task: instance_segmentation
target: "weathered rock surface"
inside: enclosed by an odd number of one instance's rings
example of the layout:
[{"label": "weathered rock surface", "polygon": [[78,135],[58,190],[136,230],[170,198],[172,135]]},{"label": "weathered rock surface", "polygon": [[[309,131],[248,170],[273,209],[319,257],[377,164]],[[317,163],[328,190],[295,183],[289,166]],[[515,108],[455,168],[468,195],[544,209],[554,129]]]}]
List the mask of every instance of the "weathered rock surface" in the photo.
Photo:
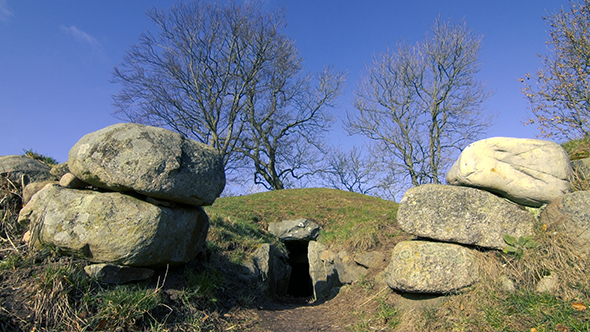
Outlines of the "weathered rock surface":
[{"label": "weathered rock surface", "polygon": [[400,203],[397,217],[400,228],[408,233],[418,236],[444,241],[478,246],[497,249],[503,249],[506,245],[502,237],[505,233],[517,237],[533,235],[534,216],[517,205],[487,192],[473,188],[443,185],[423,185],[408,190],[404,195]]},{"label": "weathered rock surface", "polygon": [[24,174],[25,177],[25,185],[31,182],[54,181],[58,179],[50,174],[51,167],[37,160],[21,155],[10,155],[8,156],[0,156],[0,175],[7,176],[9,180],[19,185],[21,184],[21,179]]},{"label": "weathered rock surface", "polygon": [[150,269],[115,265],[111,264],[92,264],[84,267],[84,271],[91,277],[108,284],[123,284],[135,281],[139,281],[148,279],[152,277],[155,271]]},{"label": "weathered rock surface", "polygon": [[258,277],[263,286],[263,289],[266,294],[271,296],[278,295],[285,295],[289,286],[289,280],[291,272],[291,267],[288,263],[288,258],[286,254],[275,246],[267,243],[261,245],[253,254],[252,258],[254,271],[253,271]]},{"label": "weathered rock surface", "polygon": [[434,293],[448,293],[471,285],[479,279],[477,266],[474,253],[470,249],[455,244],[421,241],[402,241],[396,245],[392,253],[392,257],[387,270],[388,274],[386,281],[391,288],[405,292]]},{"label": "weathered rock surface", "polygon": [[358,264],[367,268],[371,268],[381,266],[386,259],[386,255],[379,251],[372,251],[370,252],[363,252],[355,254],[354,261]]},{"label": "weathered rock surface", "polygon": [[367,268],[356,264],[351,256],[345,251],[341,251],[336,255],[328,259],[333,265],[337,275],[338,280],[342,284],[350,284],[356,281],[360,280],[361,277],[367,273]]},{"label": "weathered rock surface", "polygon": [[567,194],[559,197],[549,204],[546,207],[540,214],[540,222],[549,225],[556,224],[560,230],[565,232],[577,239],[585,248],[585,251],[590,251],[590,191],[578,191],[573,193]]},{"label": "weathered rock surface", "polygon": [[40,182],[34,182],[27,184],[23,190],[23,199],[22,203],[25,205],[29,202],[33,195],[35,194],[42,189],[48,184],[57,184],[57,181],[44,181]]},{"label": "weathered rock surface", "polygon": [[573,160],[571,161],[571,165],[574,172],[577,176],[583,179],[587,179],[590,178],[590,158],[582,158],[584,159]]},{"label": "weathered rock surface", "polygon": [[309,241],[316,240],[320,233],[321,227],[314,222],[301,218],[303,219],[287,220],[280,222],[271,222],[268,226],[268,231],[272,234],[276,236],[282,241]]},{"label": "weathered rock surface", "polygon": [[67,161],[63,163],[61,163],[52,167],[50,173],[58,179],[60,179],[67,173],[69,173],[69,169]]},{"label": "weathered rock surface", "polygon": [[310,241],[308,247],[309,274],[312,280],[313,293],[316,300],[328,298],[332,296],[335,289],[345,284],[350,284],[359,280],[362,276],[367,274],[368,270],[367,268],[356,263],[354,257],[345,251],[335,253],[328,249],[325,245],[315,241]]},{"label": "weathered rock surface", "polygon": [[332,262],[327,261],[326,257],[323,257],[327,251],[327,249],[325,245],[316,241],[310,241],[308,247],[308,251],[309,271],[312,282],[313,291],[315,300],[327,299],[331,294],[332,288],[340,285]]},{"label": "weathered rock surface", "polygon": [[118,193],[101,193],[90,191],[63,188],[58,185],[48,185],[30,199],[32,200],[20,211],[19,222],[31,225],[31,242],[36,248],[50,244],[86,257],[93,262],[108,262],[119,265],[142,267],[173,265],[185,263],[196,257],[205,247],[209,219],[202,208],[179,208],[171,209],[155,206],[130,196]]},{"label": "weathered rock surface", "polygon": [[568,155],[559,144],[543,140],[496,137],[475,142],[466,147],[447,175],[447,182],[454,185],[469,186],[483,189],[500,195],[520,204],[535,207],[541,206],[570,191],[569,178],[573,174]]},{"label": "weathered rock surface", "polygon": [[181,135],[165,129],[129,123],[120,123],[83,136],[69,152],[68,165],[71,173],[83,181],[99,187],[121,192],[134,191],[147,196],[197,206],[212,204],[222,191],[225,185],[225,177],[221,155],[215,150],[203,144],[185,138]]}]

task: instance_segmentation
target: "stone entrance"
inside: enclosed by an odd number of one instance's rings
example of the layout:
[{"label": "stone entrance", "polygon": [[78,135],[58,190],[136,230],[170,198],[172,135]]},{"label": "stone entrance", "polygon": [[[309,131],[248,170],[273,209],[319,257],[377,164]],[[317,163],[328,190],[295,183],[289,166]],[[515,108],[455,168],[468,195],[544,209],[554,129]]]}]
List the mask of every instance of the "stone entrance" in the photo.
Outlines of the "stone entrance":
[{"label": "stone entrance", "polygon": [[290,295],[296,297],[309,297],[313,296],[313,287],[310,273],[308,257],[308,247],[309,241],[285,241],[284,243],[289,253],[289,263],[292,268],[289,284],[287,292]]}]

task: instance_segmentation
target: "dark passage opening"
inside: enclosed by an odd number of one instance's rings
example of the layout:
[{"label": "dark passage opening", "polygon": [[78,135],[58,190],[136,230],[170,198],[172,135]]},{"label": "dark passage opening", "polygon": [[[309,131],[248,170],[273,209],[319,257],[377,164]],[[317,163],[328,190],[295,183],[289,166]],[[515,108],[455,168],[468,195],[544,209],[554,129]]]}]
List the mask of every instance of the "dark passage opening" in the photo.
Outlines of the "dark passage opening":
[{"label": "dark passage opening", "polygon": [[285,241],[286,248],[289,252],[289,264],[291,265],[292,269],[287,293],[292,296],[297,297],[308,297],[313,296],[313,290],[312,281],[309,272],[308,249],[308,241]]}]

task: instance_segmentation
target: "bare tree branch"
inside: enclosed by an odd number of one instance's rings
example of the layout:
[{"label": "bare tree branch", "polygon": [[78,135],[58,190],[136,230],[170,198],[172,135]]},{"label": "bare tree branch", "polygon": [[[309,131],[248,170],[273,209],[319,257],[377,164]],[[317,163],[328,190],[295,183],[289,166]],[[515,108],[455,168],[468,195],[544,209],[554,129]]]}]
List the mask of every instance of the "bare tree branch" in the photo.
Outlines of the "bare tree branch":
[{"label": "bare tree branch", "polygon": [[439,17],[423,41],[412,46],[402,42],[394,49],[375,57],[358,89],[355,104],[358,114],[348,115],[345,125],[350,134],[359,134],[371,139],[382,158],[382,162],[390,166],[400,181],[407,181],[414,186],[426,183],[439,183],[445,170],[451,162],[453,155],[468,143],[480,136],[491,123],[490,116],[485,115],[481,107],[488,94],[483,85],[474,78],[479,69],[477,60],[481,39],[468,30],[465,23],[454,24],[450,21],[442,21]]},{"label": "bare tree branch", "polygon": [[564,139],[570,139],[584,137],[590,135],[590,0],[571,1],[571,7],[569,12],[562,10],[544,18],[550,27],[550,39],[547,43],[551,51],[550,55],[543,57],[543,68],[537,72],[536,79],[533,84],[528,83],[532,76],[527,74],[525,78],[519,80],[525,84],[523,91],[531,106],[532,116],[526,123],[531,124],[536,124],[542,137]]}]

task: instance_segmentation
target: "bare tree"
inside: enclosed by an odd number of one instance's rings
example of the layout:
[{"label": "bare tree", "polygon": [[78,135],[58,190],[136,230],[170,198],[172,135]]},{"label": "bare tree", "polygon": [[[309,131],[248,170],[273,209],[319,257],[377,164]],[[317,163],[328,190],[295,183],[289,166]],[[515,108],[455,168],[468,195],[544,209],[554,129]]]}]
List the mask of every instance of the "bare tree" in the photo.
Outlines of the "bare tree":
[{"label": "bare tree", "polygon": [[327,168],[322,174],[329,187],[337,189],[369,195],[375,193],[381,189],[383,185],[383,173],[380,167],[379,161],[370,154],[363,154],[362,150],[355,146],[346,151],[341,149],[333,149],[327,156]]},{"label": "bare tree", "polygon": [[177,5],[166,11],[150,10],[148,15],[158,28],[159,34],[143,33],[138,44],[132,46],[123,59],[122,63],[114,69],[113,81],[122,85],[120,92],[113,97],[117,108],[116,115],[126,120],[166,127],[216,148],[224,157],[226,171],[237,169],[254,169],[254,182],[270,189],[283,189],[290,178],[298,179],[315,171],[312,167],[323,134],[332,123],[326,111],[341,90],[343,79],[341,74],[327,70],[314,82],[312,76],[303,73],[299,52],[292,41],[281,33],[285,23],[280,12],[262,13],[259,2],[239,4],[233,1],[225,5],[196,1]]},{"label": "bare tree", "polygon": [[570,139],[584,137],[590,135],[590,0],[582,0],[578,2],[572,0],[570,12],[562,10],[544,18],[550,27],[550,39],[547,43],[551,51],[549,55],[543,57],[543,68],[537,72],[534,84],[529,84],[532,75],[527,74],[526,79],[520,79],[525,85],[523,92],[530,103],[533,117],[526,123],[538,125],[541,136]]},{"label": "bare tree", "polygon": [[115,115],[126,120],[170,128],[188,137],[212,146],[224,155],[225,170],[235,168],[244,157],[237,153],[244,128],[243,115],[247,88],[257,84],[261,76],[273,71],[272,67],[279,59],[291,57],[295,49],[282,47],[287,41],[280,31],[284,26],[282,16],[277,13],[263,14],[258,3],[239,4],[231,2],[226,5],[196,1],[177,5],[167,10],[150,9],[147,14],[159,30],[157,35],[147,32],[140,35],[138,44],[132,45],[123,58],[122,63],[114,68],[113,81],[122,85],[122,89],[113,97],[116,108]]},{"label": "bare tree", "polygon": [[246,108],[247,125],[245,129],[247,134],[243,137],[242,152],[254,162],[254,183],[263,185],[268,189],[284,189],[292,180],[315,174],[320,170],[315,165],[322,155],[323,135],[329,128],[333,121],[326,109],[330,107],[340,92],[344,82],[344,75],[327,68],[313,80],[311,75],[303,75],[299,66],[300,58],[292,57],[290,62],[277,64],[274,72],[265,77],[265,82],[248,90],[248,100]]},{"label": "bare tree", "polygon": [[392,168],[397,176],[409,181],[414,186],[426,183],[439,183],[444,171],[460,149],[480,136],[491,123],[490,117],[483,112],[482,104],[488,95],[482,83],[474,78],[479,69],[477,58],[480,47],[481,37],[468,30],[464,21],[454,25],[450,20],[445,22],[438,18],[423,41],[411,46],[400,42],[395,49],[375,57],[358,89],[355,104],[358,113],[347,117],[346,128],[350,134],[360,134],[371,139],[384,162]]}]

